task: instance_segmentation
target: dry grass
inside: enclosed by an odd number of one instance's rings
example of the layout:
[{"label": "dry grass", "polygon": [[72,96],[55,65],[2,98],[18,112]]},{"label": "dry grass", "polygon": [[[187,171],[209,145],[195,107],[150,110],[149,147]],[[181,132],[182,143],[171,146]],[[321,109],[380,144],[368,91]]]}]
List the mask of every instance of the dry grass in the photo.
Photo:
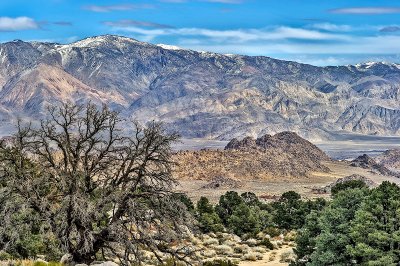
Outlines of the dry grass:
[{"label": "dry grass", "polygon": [[306,156],[296,155],[272,149],[267,151],[251,150],[247,151],[237,150],[211,150],[189,151],[181,151],[174,155],[174,159],[178,164],[174,170],[175,177],[181,180],[209,180],[221,176],[229,178],[244,180],[258,179],[261,180],[273,180],[279,177],[292,178],[307,177],[313,171],[327,171],[328,169],[322,165],[321,161],[308,158]]},{"label": "dry grass", "polygon": [[49,262],[47,263],[43,261],[38,261],[27,259],[24,259],[20,260],[14,260],[0,261],[0,266],[63,266],[61,263],[57,262]]}]

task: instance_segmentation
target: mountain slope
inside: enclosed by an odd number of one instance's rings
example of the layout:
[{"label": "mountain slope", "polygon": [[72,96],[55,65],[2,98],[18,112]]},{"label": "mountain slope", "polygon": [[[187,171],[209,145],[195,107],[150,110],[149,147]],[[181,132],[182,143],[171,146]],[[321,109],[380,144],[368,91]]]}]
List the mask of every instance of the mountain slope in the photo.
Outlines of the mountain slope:
[{"label": "mountain slope", "polygon": [[[0,110],[18,111],[21,116],[40,118],[46,104],[54,101],[84,101],[90,99],[108,104],[113,108],[121,111],[124,116],[144,121],[151,119],[164,121],[169,129],[178,131],[185,137],[200,137],[226,139],[248,135],[256,136],[284,131],[294,131],[309,139],[329,138],[332,131],[356,132],[362,134],[399,135],[400,93],[400,65],[387,63],[367,63],[354,66],[320,67],[262,57],[255,57],[236,55],[225,55],[180,49],[163,45],[154,45],[123,37],[106,35],[90,38],[66,45],[17,41],[0,44]],[[0,120],[7,120],[4,112],[0,112]]]},{"label": "mountain slope", "polygon": [[41,63],[30,69],[21,72],[9,80],[3,87],[0,93],[0,103],[4,106],[18,112],[23,112],[28,115],[35,116],[41,113],[47,105],[69,101],[78,103],[90,100],[99,103],[107,103],[109,97],[104,93],[91,88],[86,85],[58,67],[46,65]]}]

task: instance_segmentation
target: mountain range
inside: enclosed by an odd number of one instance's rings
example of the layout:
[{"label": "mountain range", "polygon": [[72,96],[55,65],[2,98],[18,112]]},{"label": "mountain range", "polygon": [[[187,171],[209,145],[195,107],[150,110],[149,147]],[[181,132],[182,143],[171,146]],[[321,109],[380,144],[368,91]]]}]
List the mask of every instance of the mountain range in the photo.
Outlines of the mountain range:
[{"label": "mountain range", "polygon": [[337,133],[354,133],[372,135],[400,135],[400,65],[395,63],[375,62],[355,65],[320,67],[261,56],[228,55],[188,50],[166,45],[155,45],[120,36],[106,35],[86,39],[69,44],[15,41],[0,44],[0,132],[4,135],[9,134],[12,125],[18,117],[27,120],[37,121],[44,115],[46,106],[68,101],[82,103],[90,100],[96,103],[103,103],[120,112],[125,117],[141,121],[162,120],[168,129],[176,131],[186,138],[205,138],[226,140],[235,137],[251,136],[255,137],[285,131],[293,131],[311,140],[332,138]]}]

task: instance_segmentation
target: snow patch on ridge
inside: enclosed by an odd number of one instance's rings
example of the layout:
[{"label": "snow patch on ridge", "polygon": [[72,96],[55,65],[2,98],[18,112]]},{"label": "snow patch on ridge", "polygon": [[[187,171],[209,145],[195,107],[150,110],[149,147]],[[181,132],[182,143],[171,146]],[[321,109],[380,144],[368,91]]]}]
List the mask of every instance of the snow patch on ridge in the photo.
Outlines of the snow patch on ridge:
[{"label": "snow patch on ridge", "polygon": [[164,49],[169,50],[186,50],[182,48],[177,46],[172,45],[160,44],[155,45],[157,46]]}]

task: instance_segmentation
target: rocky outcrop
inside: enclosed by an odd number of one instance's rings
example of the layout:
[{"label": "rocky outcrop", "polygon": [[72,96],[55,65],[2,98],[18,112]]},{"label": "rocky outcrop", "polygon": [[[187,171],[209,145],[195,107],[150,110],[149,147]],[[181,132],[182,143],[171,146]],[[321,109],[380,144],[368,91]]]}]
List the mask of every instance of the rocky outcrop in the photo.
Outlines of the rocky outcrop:
[{"label": "rocky outcrop", "polygon": [[74,262],[72,254],[66,253],[68,254],[65,254],[61,257],[60,262],[62,265],[69,266],[75,266],[76,264],[76,262]]},{"label": "rocky outcrop", "polygon": [[256,139],[249,137],[244,138],[240,141],[236,139],[233,139],[226,145],[225,150],[252,150],[256,149],[262,152],[276,151],[280,151],[282,153],[286,153],[295,155],[301,158],[305,158],[305,156],[308,160],[319,161],[327,161],[331,159],[321,150],[316,146],[293,132],[282,132],[276,134],[272,136],[268,134],[265,135]]},{"label": "rocky outcrop", "polygon": [[351,161],[350,165],[354,167],[360,167],[366,169],[368,169],[379,174],[387,176],[396,176],[398,175],[394,172],[390,170],[383,165],[378,163],[372,158],[366,154],[364,154]]},{"label": "rocky outcrop", "polygon": [[356,167],[360,167],[366,169],[374,168],[378,167],[378,165],[375,160],[368,155],[366,154],[364,154],[351,161],[351,166]]},{"label": "rocky outcrop", "polygon": [[176,131],[186,138],[201,138],[224,139],[241,138],[247,135],[254,137],[285,131],[293,131],[308,139],[319,139],[334,138],[337,131],[354,132],[363,134],[400,135],[400,65],[387,63],[370,63],[353,66],[319,67],[260,56],[224,55],[154,45],[119,36],[107,35],[89,38],[74,43],[62,45],[50,43],[14,41],[0,44],[0,131],[2,135],[8,134],[18,116],[30,120],[42,118],[46,105],[68,101],[77,102],[91,101],[105,104],[122,113],[125,118],[133,118],[142,122],[153,120],[162,120],[170,130]]},{"label": "rocky outcrop", "polygon": [[237,180],[231,178],[220,176],[213,178],[210,182],[200,188],[205,189],[234,189],[239,188],[243,186],[243,183]]},{"label": "rocky outcrop", "polygon": [[235,138],[233,139],[226,145],[225,150],[244,150],[255,149],[259,148],[258,144],[257,144],[255,139],[251,137],[245,137],[244,139],[240,140],[239,140]]},{"label": "rocky outcrop", "polygon": [[384,152],[380,155],[374,158],[378,163],[390,169],[392,169],[395,171],[400,171],[400,149],[391,149],[393,150],[388,150]]},{"label": "rocky outcrop", "polygon": [[375,187],[377,184],[372,180],[364,176],[356,174],[354,174],[352,175],[337,179],[336,181],[326,186],[318,188],[314,188],[313,187],[312,192],[318,194],[330,193],[332,188],[338,184],[339,184],[354,180],[359,180],[363,182],[369,187]]},{"label": "rocky outcrop", "polygon": [[181,151],[174,155],[174,161],[179,162],[174,172],[176,177],[182,179],[189,179],[212,180],[221,176],[232,178],[236,180],[253,179],[270,179],[293,178],[307,178],[314,172],[327,172],[330,170],[322,163],[331,159],[327,155],[314,145],[295,134],[290,132],[284,132],[271,136],[264,136],[258,139],[246,138],[239,140],[235,139],[229,142],[224,150]]}]

